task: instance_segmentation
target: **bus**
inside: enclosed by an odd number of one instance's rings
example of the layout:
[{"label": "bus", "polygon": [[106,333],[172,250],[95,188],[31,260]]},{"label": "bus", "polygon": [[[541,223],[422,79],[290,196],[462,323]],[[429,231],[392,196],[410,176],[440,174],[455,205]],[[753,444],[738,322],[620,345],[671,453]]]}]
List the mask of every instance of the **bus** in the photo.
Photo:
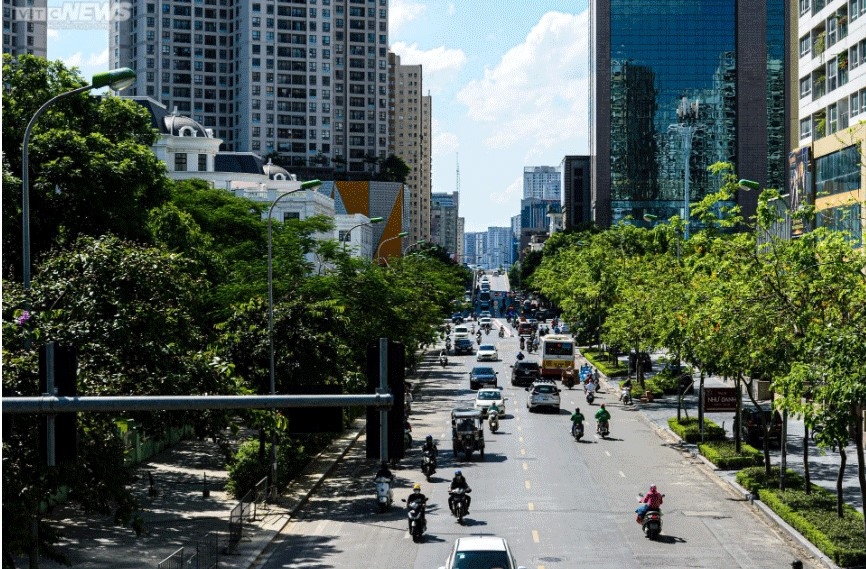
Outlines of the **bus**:
[{"label": "bus", "polygon": [[575,349],[574,340],[570,336],[559,334],[547,334],[541,338],[540,352],[541,354],[541,372],[542,376],[550,376],[557,377],[561,376],[561,371],[569,366],[574,367]]}]

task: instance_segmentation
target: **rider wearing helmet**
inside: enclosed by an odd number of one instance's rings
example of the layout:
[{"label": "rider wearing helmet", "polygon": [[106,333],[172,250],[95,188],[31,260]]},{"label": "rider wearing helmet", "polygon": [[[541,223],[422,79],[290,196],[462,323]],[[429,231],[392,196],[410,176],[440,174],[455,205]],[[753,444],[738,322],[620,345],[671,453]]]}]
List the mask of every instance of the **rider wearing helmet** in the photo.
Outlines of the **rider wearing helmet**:
[{"label": "rider wearing helmet", "polygon": [[423,504],[422,509],[426,510],[426,503],[428,499],[421,491],[421,487],[420,483],[415,483],[413,486],[413,492],[406,501],[407,503],[407,507],[411,505],[414,502],[419,501]]},{"label": "rider wearing helmet", "polygon": [[641,505],[636,509],[637,517],[636,521],[641,524],[644,516],[648,510],[659,510],[663,502],[663,495],[657,491],[656,485],[652,484],[650,487],[649,491],[641,500]]},{"label": "rider wearing helmet", "polygon": [[604,424],[608,423],[611,417],[610,413],[606,410],[604,402],[602,403],[599,410],[595,413],[595,418],[598,423],[599,429],[603,423]]},{"label": "rider wearing helmet", "polygon": [[422,454],[428,451],[430,451],[435,459],[438,455],[438,449],[431,435],[427,435],[424,443],[422,447]]},{"label": "rider wearing helmet", "polygon": [[[456,470],[450,486],[449,492],[454,489],[461,488],[465,490],[469,490],[468,483],[460,470]],[[471,496],[467,493],[463,495],[466,500],[466,514],[468,514],[471,503]],[[454,495],[449,496],[449,507],[452,512],[454,512]]]},{"label": "rider wearing helmet", "polygon": [[574,432],[578,425],[582,425],[585,418],[581,413],[579,408],[576,408],[574,412],[571,417],[572,427],[572,436]]}]

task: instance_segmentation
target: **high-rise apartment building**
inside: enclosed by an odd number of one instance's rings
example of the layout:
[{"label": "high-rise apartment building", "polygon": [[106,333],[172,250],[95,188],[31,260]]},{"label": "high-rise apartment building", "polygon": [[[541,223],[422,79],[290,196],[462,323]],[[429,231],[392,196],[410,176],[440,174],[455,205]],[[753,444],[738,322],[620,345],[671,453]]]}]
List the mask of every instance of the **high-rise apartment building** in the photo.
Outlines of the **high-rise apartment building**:
[{"label": "high-rise apartment building", "polygon": [[571,229],[581,225],[591,223],[592,219],[592,210],[590,164],[590,156],[581,156],[569,155],[564,157],[561,167],[563,178],[563,199],[564,229]]},{"label": "high-rise apartment building", "polygon": [[47,0],[3,0],[3,41],[2,52],[14,55],[30,54],[40,57],[47,57]]},{"label": "high-rise apartment building", "polygon": [[[865,199],[863,165],[865,129],[862,123],[866,118],[866,3],[846,0],[800,0],[796,52],[791,53],[797,67],[795,91],[799,105],[792,135],[794,149],[789,156],[787,207],[796,209],[805,204],[814,204],[816,212],[815,225],[848,231],[852,241],[862,246],[864,227],[863,204]],[[796,221],[793,230],[794,237],[808,229]]]},{"label": "high-rise apartment building", "polygon": [[458,244],[457,230],[458,226],[459,193],[455,191],[451,193],[431,193],[431,241],[443,247],[456,259],[461,253]]},{"label": "high-rise apartment building", "polygon": [[[640,224],[645,214],[654,214],[661,222],[676,214],[684,218],[686,199],[691,204],[718,190],[722,180],[706,171],[708,166],[718,161],[733,162],[738,176],[755,180],[767,187],[781,187],[786,177],[786,144],[785,48],[787,24],[785,0],[596,0],[590,3],[592,56],[590,142],[593,212],[597,225],[604,227],[630,216]],[[741,191],[736,198],[746,218],[755,213],[758,193]]]},{"label": "high-rise apartment building", "polygon": [[334,167],[339,172],[363,172],[373,170],[378,159],[385,158],[388,146],[388,0],[295,0],[291,3],[272,0],[161,0],[132,0],[132,18],[111,23],[109,44],[112,67],[130,67],[138,71],[137,83],[126,92],[132,95],[147,95],[201,123],[215,126],[215,136],[224,140],[225,149],[277,155],[286,167]]},{"label": "high-rise apartment building", "polygon": [[388,153],[401,158],[411,168],[406,181],[409,190],[411,218],[409,241],[414,242],[430,239],[431,152],[432,148],[430,133],[431,128],[430,97],[423,96],[423,74],[421,65],[402,65],[398,54],[389,53],[389,121],[390,127]]},{"label": "high-rise apartment building", "polygon": [[561,200],[561,173],[559,167],[547,166],[529,166],[524,168],[523,181],[523,198],[536,198],[546,200]]}]

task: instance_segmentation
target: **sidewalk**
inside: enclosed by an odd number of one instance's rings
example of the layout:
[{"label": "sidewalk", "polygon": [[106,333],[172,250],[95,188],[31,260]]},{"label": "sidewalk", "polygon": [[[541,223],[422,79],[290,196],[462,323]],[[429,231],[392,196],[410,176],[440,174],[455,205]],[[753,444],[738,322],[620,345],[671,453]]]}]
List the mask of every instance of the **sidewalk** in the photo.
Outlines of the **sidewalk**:
[{"label": "sidewalk", "polygon": [[[224,551],[228,542],[229,514],[239,501],[228,496],[224,489],[227,477],[220,448],[211,441],[184,440],[137,467],[133,491],[140,502],[145,531],[138,538],[131,528],[112,525],[109,517],[86,514],[72,507],[55,508],[48,521],[65,535],[60,547],[77,569],[97,569],[156,568],[162,560],[184,547],[184,562],[195,553],[195,543],[214,531],[219,537],[219,568],[224,569],[248,569],[364,431],[365,420],[359,417],[346,432],[312,460],[301,476],[292,482],[275,504],[257,504],[252,521],[244,521],[241,540],[232,554]],[[40,557],[39,568],[58,569],[65,566]],[[203,474],[207,475],[208,497],[204,497]],[[156,496],[150,494],[150,475],[153,479]],[[17,566],[27,567],[27,559],[18,559]]]},{"label": "sidewalk", "polygon": [[[669,428],[667,419],[677,416],[677,395],[669,395],[651,402],[641,402],[636,396],[632,406],[624,406],[616,401],[619,395],[619,378],[609,378],[602,374],[607,402],[616,402],[614,416],[619,412],[640,412],[655,428],[680,441],[678,445],[698,458],[721,479],[746,496],[751,495],[735,482],[736,471],[719,470],[711,463],[698,454],[697,445],[683,442]],[[835,493],[836,483],[840,461],[838,452],[823,451],[810,443],[809,452],[810,476],[813,483]],[[803,475],[803,449],[804,425],[802,421],[789,418],[787,426],[787,467]],[[848,460],[843,481],[843,498],[849,504],[863,512],[863,504],[860,496],[854,444],[847,446]],[[830,568],[836,568],[835,564],[805,538],[781,519],[765,505],[757,501],[753,502],[762,512]],[[705,413],[705,417],[723,427],[729,437],[733,437],[732,429],[734,416],[732,412],[720,413]],[[696,418],[698,414],[698,390],[696,384],[694,394],[683,396],[683,415]],[[704,387],[734,387],[733,382],[725,382],[721,377],[709,376],[704,379]],[[653,354],[653,371],[646,373],[645,378],[652,377],[663,365],[656,360],[660,354]],[[780,465],[780,449],[770,449],[771,463],[775,466]],[[587,360],[580,354],[576,359],[580,365]],[[744,405],[753,405],[744,393]]]}]

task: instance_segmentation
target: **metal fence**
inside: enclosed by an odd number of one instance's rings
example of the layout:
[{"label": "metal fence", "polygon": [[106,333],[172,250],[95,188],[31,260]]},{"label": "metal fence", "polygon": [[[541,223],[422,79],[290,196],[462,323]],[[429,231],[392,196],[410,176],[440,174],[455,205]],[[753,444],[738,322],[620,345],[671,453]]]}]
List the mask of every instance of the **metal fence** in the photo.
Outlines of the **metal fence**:
[{"label": "metal fence", "polygon": [[229,516],[229,535],[228,550],[230,554],[235,552],[238,544],[243,537],[243,525],[244,521],[250,521],[254,518],[254,514],[256,495],[256,490],[254,489],[246,493],[232,510]]},{"label": "metal fence", "polygon": [[196,542],[195,546],[189,556],[186,555],[186,548],[182,547],[177,550],[158,564],[158,569],[217,569],[219,564],[219,535],[215,532],[210,532],[202,539]]}]

